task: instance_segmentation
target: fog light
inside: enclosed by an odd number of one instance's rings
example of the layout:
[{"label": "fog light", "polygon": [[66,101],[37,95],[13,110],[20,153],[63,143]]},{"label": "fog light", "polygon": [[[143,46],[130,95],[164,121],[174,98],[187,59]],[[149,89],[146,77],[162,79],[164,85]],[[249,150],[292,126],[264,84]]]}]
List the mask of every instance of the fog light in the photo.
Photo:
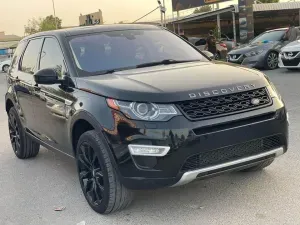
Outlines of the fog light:
[{"label": "fog light", "polygon": [[128,145],[128,147],[130,151],[131,155],[142,156],[152,156],[161,157],[166,155],[170,149],[170,147],[168,146],[162,146],[144,145]]}]

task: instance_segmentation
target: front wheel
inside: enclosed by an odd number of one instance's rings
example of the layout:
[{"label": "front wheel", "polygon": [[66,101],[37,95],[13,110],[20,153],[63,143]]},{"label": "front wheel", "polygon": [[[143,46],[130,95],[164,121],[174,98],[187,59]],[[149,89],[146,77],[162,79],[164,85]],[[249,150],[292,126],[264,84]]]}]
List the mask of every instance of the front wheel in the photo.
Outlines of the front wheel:
[{"label": "front wheel", "polygon": [[80,184],[85,197],[88,203],[93,210],[101,214],[108,214],[125,208],[133,201],[133,193],[122,185],[112,163],[110,156],[108,147],[103,142],[99,135],[95,130],[85,132],[80,138],[76,150],[76,158]]},{"label": "front wheel", "polygon": [[217,52],[215,55],[215,60],[220,60],[221,59],[221,55],[220,52]]},{"label": "front wheel", "polygon": [[269,52],[271,53],[268,53],[265,59],[265,66],[264,64],[265,69],[269,70],[273,70],[277,68],[278,66],[278,53],[274,52]]}]

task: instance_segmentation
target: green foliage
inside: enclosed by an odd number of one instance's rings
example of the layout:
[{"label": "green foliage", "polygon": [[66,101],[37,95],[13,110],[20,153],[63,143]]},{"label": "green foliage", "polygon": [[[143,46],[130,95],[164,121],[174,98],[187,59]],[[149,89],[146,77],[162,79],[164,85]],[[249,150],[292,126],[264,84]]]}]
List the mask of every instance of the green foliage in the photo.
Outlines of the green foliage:
[{"label": "green foliage", "polygon": [[212,9],[211,5],[206,5],[195,9],[194,12],[194,14],[199,13],[209,12],[213,10]]},{"label": "green foliage", "polygon": [[25,32],[25,34],[30,35],[38,32],[51,30],[55,30],[56,28],[56,22],[57,24],[57,29],[61,29],[62,20],[57,17],[50,15],[45,18],[41,18],[37,19],[33,18],[29,20],[28,21],[27,25],[24,26]]},{"label": "green foliage", "polygon": [[39,25],[39,30],[42,31],[55,30],[56,28],[56,22],[57,24],[57,29],[61,29],[62,20],[57,17],[55,17],[51,15],[49,16],[45,17],[47,18],[42,19],[41,23]]},{"label": "green foliage", "polygon": [[221,34],[218,29],[218,27],[215,27],[213,31],[214,34],[213,34],[216,39],[220,39],[221,35]]}]

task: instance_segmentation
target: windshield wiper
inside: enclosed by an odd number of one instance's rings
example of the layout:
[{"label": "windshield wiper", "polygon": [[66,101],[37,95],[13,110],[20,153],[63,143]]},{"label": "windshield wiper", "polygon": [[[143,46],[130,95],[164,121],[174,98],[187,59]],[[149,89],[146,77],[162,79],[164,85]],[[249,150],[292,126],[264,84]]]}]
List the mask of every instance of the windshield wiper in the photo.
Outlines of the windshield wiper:
[{"label": "windshield wiper", "polygon": [[197,61],[201,61],[199,60],[177,60],[169,59],[165,59],[165,60],[154,62],[140,64],[136,66],[136,68],[151,67],[151,66],[164,65],[174,64],[181,63],[192,62]]}]

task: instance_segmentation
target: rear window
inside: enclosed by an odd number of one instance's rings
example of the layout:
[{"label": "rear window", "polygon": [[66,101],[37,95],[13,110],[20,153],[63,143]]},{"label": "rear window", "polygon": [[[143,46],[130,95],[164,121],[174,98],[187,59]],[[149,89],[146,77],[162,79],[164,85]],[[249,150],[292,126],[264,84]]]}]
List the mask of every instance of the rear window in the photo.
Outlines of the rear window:
[{"label": "rear window", "polygon": [[72,52],[79,70],[93,74],[97,74],[97,72],[114,69],[118,69],[130,67],[134,67],[140,64],[147,63],[156,62],[167,59],[178,60],[197,60],[208,61],[202,54],[177,36],[168,31],[158,29],[156,30],[133,30],[115,31],[99,33],[91,35],[81,36],[75,37],[70,40],[70,44]]}]

